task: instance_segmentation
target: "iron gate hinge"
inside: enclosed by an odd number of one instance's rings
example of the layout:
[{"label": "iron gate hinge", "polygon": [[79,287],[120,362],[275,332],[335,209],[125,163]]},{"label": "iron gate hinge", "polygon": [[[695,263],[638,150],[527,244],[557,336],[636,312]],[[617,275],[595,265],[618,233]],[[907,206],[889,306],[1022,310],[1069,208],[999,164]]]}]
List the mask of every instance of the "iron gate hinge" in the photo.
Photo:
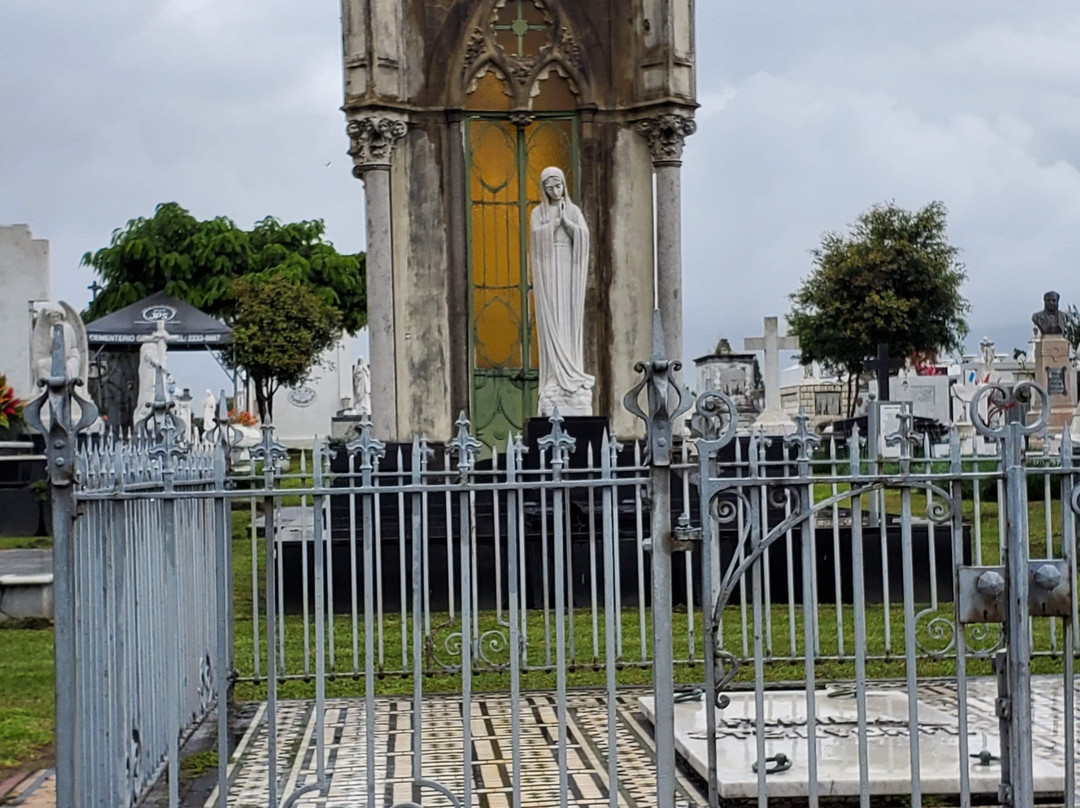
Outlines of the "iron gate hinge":
[{"label": "iron gate hinge", "polygon": [[1000,783],[998,789],[998,801],[1003,805],[1013,805],[1013,789],[1011,785],[1003,783]]}]

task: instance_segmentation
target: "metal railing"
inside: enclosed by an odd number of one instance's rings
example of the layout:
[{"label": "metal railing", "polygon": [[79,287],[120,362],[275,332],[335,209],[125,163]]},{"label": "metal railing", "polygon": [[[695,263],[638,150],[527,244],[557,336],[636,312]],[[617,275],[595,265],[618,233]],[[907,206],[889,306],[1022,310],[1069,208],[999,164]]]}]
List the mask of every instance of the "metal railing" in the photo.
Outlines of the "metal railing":
[{"label": "metal railing", "polygon": [[[860,804],[869,806],[871,778],[866,752],[868,663],[877,662],[906,687],[913,805],[920,805],[918,688],[926,665],[956,683],[961,769],[966,756],[968,666],[993,663],[1002,675],[1002,801],[1026,808],[1034,798],[1031,742],[1020,731],[1031,701],[1030,662],[1040,654],[1060,669],[1066,727],[1060,798],[1075,808],[1073,661],[1077,646],[1075,526],[1080,494],[1068,430],[1057,455],[1035,448],[1046,422],[978,421],[977,427],[999,450],[991,457],[962,458],[955,436],[945,456],[914,436],[903,414],[889,460],[859,438],[822,445],[800,416],[798,431],[785,437],[737,436],[735,404],[714,393],[699,398],[693,422],[699,437],[678,441],[675,426],[689,405],[659,347],[625,404],[647,424],[645,441],[621,446],[607,435],[575,438],[558,414],[531,447],[514,438],[485,461],[464,415],[452,440],[439,448],[420,438],[389,453],[365,422],[357,440],[336,448],[316,439],[312,452],[289,456],[266,425],[248,473],[228,473],[233,444],[224,410],[207,441],[183,446],[162,391],[140,439],[77,444],[94,411],[64,375],[62,332],[57,332],[53,379],[30,415],[49,405],[49,460],[55,507],[58,805],[133,805],[163,772],[170,806],[180,805],[180,745],[189,731],[227,701],[232,685],[265,687],[266,802],[287,807],[333,786],[324,730],[312,731],[297,761],[306,774],[281,778],[279,690],[286,683],[311,681],[314,727],[324,727],[328,678],[354,678],[367,739],[379,732],[379,690],[408,691],[410,799],[390,799],[373,742],[366,742],[362,776],[368,805],[416,804],[433,791],[456,807],[476,805],[477,748],[472,738],[478,675],[508,694],[507,802],[522,805],[527,683],[543,682],[551,693],[553,773],[561,806],[573,801],[568,775],[570,675],[590,675],[605,702],[606,751],[597,764],[607,802],[617,808],[623,769],[617,687],[644,668],[652,681],[656,804],[671,808],[676,793],[675,681],[701,684],[705,705],[728,705],[736,680],[753,687],[758,761],[768,758],[764,696],[772,668],[798,663],[806,710],[807,801],[817,804],[816,686],[826,681],[851,681],[858,714]],[[440,728],[439,746],[460,748],[459,774],[430,779],[424,719],[433,676],[436,689],[453,690],[456,718]],[[210,801],[221,808],[235,803],[239,761],[231,761],[228,710],[217,709],[218,783]],[[703,706],[708,750],[702,801],[720,804],[716,714]],[[768,803],[767,766],[760,765],[758,800]],[[971,800],[973,785],[960,771],[961,802]],[[987,388],[1012,401],[1023,391]]]}]

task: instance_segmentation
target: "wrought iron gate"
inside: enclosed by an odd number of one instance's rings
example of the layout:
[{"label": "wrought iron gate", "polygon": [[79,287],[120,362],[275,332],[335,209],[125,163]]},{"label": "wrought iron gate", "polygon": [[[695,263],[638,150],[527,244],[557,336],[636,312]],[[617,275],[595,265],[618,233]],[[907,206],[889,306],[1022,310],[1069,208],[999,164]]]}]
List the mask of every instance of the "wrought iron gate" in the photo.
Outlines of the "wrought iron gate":
[{"label": "wrought iron gate", "polygon": [[[236,452],[224,409],[210,435],[182,441],[162,392],[141,437],[92,439],[80,434],[94,414],[65,374],[63,334],[56,331],[53,377],[28,413],[48,436],[55,528],[58,806],[134,805],[158,788],[167,805],[187,804],[182,763],[195,728],[217,722],[216,784],[199,805],[370,805],[683,805],[802,796],[810,806],[847,793],[866,807],[884,788],[872,754],[884,744],[907,761],[906,794],[916,806],[943,787],[921,751],[938,734],[955,750],[955,795],[965,806],[992,781],[1003,805],[1030,806],[1038,794],[1075,806],[1076,517],[1080,504],[1071,439],[1066,429],[1056,453],[1044,423],[979,417],[988,396],[1006,416],[1031,397],[1047,412],[1046,393],[1032,384],[987,388],[972,405],[973,420],[993,454],[962,456],[958,435],[943,449],[915,436],[906,417],[882,447],[855,434],[846,444],[812,435],[803,416],[788,437],[738,436],[735,406],[721,394],[700,396],[691,419],[697,438],[683,438],[686,399],[655,323],[655,353],[625,404],[645,421],[645,441],[624,446],[609,438],[578,443],[560,418],[531,454],[518,438],[486,461],[465,417],[445,448],[421,440],[390,452],[367,428],[347,447],[316,440],[311,454],[287,454],[268,425],[247,469],[229,462]],[[859,764],[847,787],[830,772],[825,742],[849,740]],[[1060,721],[1033,738],[1033,703]],[[988,721],[1001,722],[998,753],[978,740]],[[245,714],[251,722],[238,743],[229,721]],[[330,684],[351,698],[327,700]],[[249,709],[237,693],[265,700]],[[301,687],[310,701],[286,702]],[[1032,666],[1052,677],[1032,681]]]}]

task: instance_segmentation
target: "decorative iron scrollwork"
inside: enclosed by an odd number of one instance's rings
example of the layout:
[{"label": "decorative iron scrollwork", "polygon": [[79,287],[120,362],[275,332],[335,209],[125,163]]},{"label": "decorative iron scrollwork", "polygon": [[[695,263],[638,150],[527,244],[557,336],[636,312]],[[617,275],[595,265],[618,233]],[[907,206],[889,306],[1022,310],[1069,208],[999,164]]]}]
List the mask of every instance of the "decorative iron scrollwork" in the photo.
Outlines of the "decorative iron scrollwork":
[{"label": "decorative iron scrollwork", "polygon": [[[653,355],[648,363],[640,362],[635,365],[635,371],[643,375],[640,381],[625,395],[623,403],[626,409],[645,423],[646,433],[646,462],[655,467],[670,467],[674,422],[689,410],[692,403],[686,390],[677,380],[676,374],[682,367],[681,362],[667,358],[664,346],[663,322],[659,310],[653,310]],[[648,412],[643,411],[639,402],[640,392],[647,388]]]},{"label": "decorative iron scrollwork", "polygon": [[[99,417],[96,405],[77,394],[76,389],[84,384],[82,379],[68,377],[64,334],[62,323],[53,326],[53,336],[51,366],[48,378],[38,380],[40,386],[46,389],[44,393],[25,407],[24,417],[28,424],[47,436],[46,448],[50,481],[55,488],[71,487],[76,478],[76,441],[78,433],[92,424]],[[73,420],[72,412],[73,404],[78,404],[80,414],[78,421]],[[49,408],[48,427],[44,424],[43,409],[47,403]]]},{"label": "decorative iron scrollwork", "polygon": [[[972,398],[970,405],[970,415],[972,423],[979,434],[992,439],[1003,439],[1010,423],[1019,420],[1019,407],[1031,403],[1036,395],[1040,398],[1041,405],[1038,417],[1033,423],[1021,426],[1022,435],[1029,435],[1039,433],[1046,427],[1050,408],[1049,393],[1042,387],[1033,381],[1025,381],[1010,386],[999,383],[988,384],[980,388]],[[1005,416],[1005,423],[995,426],[991,424],[989,418],[984,418],[981,412],[981,404],[984,398],[987,400],[988,410],[992,407]]]}]

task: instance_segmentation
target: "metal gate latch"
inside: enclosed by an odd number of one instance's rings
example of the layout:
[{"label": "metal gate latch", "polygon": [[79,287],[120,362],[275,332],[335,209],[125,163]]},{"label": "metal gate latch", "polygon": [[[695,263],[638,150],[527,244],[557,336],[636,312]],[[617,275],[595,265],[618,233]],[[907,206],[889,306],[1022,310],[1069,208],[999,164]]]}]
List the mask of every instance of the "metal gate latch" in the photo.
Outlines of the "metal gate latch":
[{"label": "metal gate latch", "polygon": [[1072,588],[1070,584],[1069,566],[1067,561],[1059,559],[1053,560],[1037,560],[1029,562],[1030,577],[1029,594],[1029,613],[1035,617],[1070,617],[1072,612]]},{"label": "metal gate latch", "polygon": [[672,552],[691,552],[696,544],[700,543],[703,538],[703,531],[701,527],[691,527],[689,515],[685,514],[680,515],[677,523],[673,530],[672,539]]},{"label": "metal gate latch", "polygon": [[971,566],[958,568],[959,597],[958,610],[960,624],[989,623],[1004,622],[1006,602],[1005,596],[1006,584],[1004,567]]}]

